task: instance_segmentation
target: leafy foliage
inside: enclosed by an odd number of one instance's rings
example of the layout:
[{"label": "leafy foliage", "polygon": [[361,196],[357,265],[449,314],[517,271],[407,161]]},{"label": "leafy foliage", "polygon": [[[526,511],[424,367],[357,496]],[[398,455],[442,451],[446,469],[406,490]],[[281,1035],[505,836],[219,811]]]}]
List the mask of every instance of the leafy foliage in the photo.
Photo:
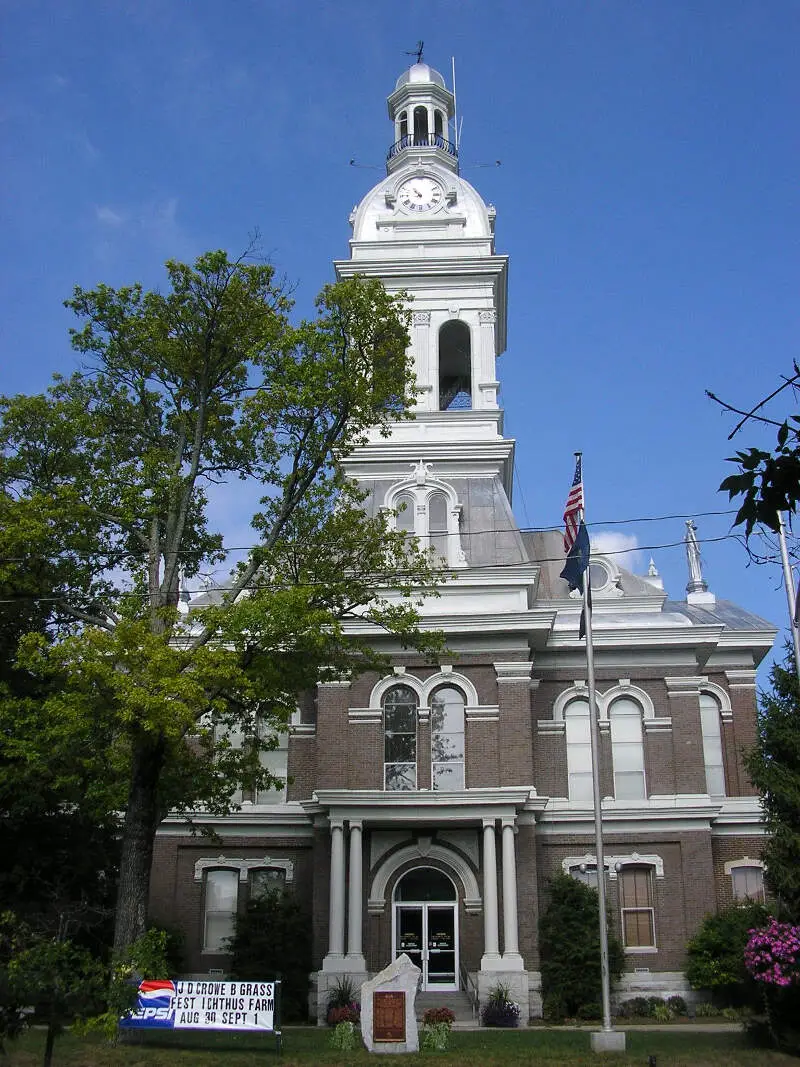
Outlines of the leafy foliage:
[{"label": "leafy foliage", "polygon": [[515,1028],[519,1026],[520,1016],[520,1005],[511,1000],[509,987],[502,983],[499,983],[490,990],[487,1002],[481,1010],[481,1022],[484,1027]]},{"label": "leafy foliage", "polygon": [[[738,452],[727,461],[737,465],[739,472],[726,478],[720,485],[720,489],[728,492],[730,498],[743,497],[734,524],[744,524],[748,538],[756,525],[761,524],[774,531],[778,531],[778,513],[789,512],[795,514],[800,490],[800,414],[791,414],[778,426],[774,451],[751,447]],[[795,387],[800,375],[800,367],[794,363],[794,375],[771,396],[774,396],[789,384]]]},{"label": "leafy foliage", "polygon": [[[574,1016],[583,1005],[597,1003],[601,998],[601,972],[598,892],[566,874],[557,873],[550,882],[549,902],[540,919],[540,946],[543,996],[551,999],[552,1011],[562,1011],[565,1016]],[[612,983],[618,980],[623,970],[624,958],[622,948],[609,922],[608,946],[609,950],[609,972]]]},{"label": "leafy foliage", "polygon": [[296,1021],[307,1017],[309,981],[311,969],[311,942],[309,917],[303,910],[290,892],[274,889],[248,902],[245,912],[237,916],[235,931],[231,944],[232,956],[231,973],[237,979],[266,979],[281,978],[281,1002],[283,1018],[288,1021]]},{"label": "leafy foliage", "polygon": [[451,1029],[451,1025],[443,1020],[437,1022],[424,1022],[420,1030],[420,1044],[422,1049],[426,1051],[447,1051]]},{"label": "leafy foliage", "polygon": [[687,944],[687,978],[693,989],[709,989],[721,1005],[737,1005],[752,999],[752,988],[744,963],[744,952],[751,929],[765,925],[769,917],[766,906],[756,903],[747,903],[728,907],[705,917],[697,933]]},{"label": "leafy foliage", "polygon": [[357,1031],[353,1021],[342,1021],[335,1026],[330,1039],[330,1044],[333,1049],[341,1051],[350,1051],[356,1048],[357,1040]]},{"label": "leafy foliage", "polygon": [[760,793],[769,833],[762,850],[768,884],[791,920],[800,921],[800,702],[793,654],[789,651],[783,665],[774,664],[770,671],[771,690],[761,694],[756,746],[746,756],[746,766],[751,780]]},{"label": "leafy foliage", "polygon": [[[192,265],[170,261],[168,292],[146,292],[140,287],[76,289],[68,305],[83,322],[71,338],[87,367],[67,378],[57,377],[45,395],[0,398],[0,549],[0,582],[18,582],[27,614],[17,662],[34,691],[12,694],[3,710],[0,756],[30,792],[42,772],[53,795],[100,820],[124,809],[115,938],[117,952],[143,934],[154,831],[167,811],[225,813],[237,787],[266,788],[275,782],[260,760],[294,711],[296,695],[325,676],[337,676],[382,663],[369,644],[346,633],[346,621],[356,618],[421,649],[437,649],[440,638],[417,630],[416,601],[439,581],[432,559],[363,508],[363,495],[343,476],[339,458],[406,415],[414,393],[403,295],[389,297],[377,281],[354,278],[323,289],[314,320],[290,324],[290,304],[268,265],[233,260],[220,251],[204,254]],[[217,600],[185,619],[178,610],[181,574],[189,581],[226,559],[221,536],[210,524],[209,505],[216,486],[237,479],[257,485],[261,500],[252,520],[256,545],[233,571]],[[387,586],[402,593],[400,601],[383,595]]]}]

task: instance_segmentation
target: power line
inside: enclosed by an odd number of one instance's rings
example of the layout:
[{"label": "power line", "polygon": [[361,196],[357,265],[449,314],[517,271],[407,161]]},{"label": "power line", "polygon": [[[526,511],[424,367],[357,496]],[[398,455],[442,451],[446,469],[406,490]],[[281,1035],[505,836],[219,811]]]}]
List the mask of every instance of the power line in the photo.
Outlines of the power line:
[{"label": "power line", "polygon": [[[699,512],[670,514],[659,516],[644,516],[613,520],[599,520],[586,523],[587,527],[593,528],[624,525],[735,515],[737,509],[727,509]],[[460,530],[458,536],[462,539],[501,534],[557,532],[561,527],[560,522],[552,525],[523,527],[516,526],[471,530]],[[110,557],[118,556],[121,561],[136,555],[147,556],[147,551],[143,550],[139,553],[117,551],[111,550],[107,553],[97,550],[83,552],[74,550],[67,550],[67,555],[77,558]],[[35,560],[46,560],[53,557],[47,555],[34,553],[23,557],[0,557],[0,563],[24,563]],[[256,551],[264,546],[257,544],[222,547],[214,551],[227,555],[236,552],[247,552]],[[637,546],[619,551],[650,551],[650,546]],[[735,538],[739,535],[727,535]]]},{"label": "power line", "polygon": [[[448,567],[443,567],[439,572],[443,577],[444,582],[457,578],[460,573],[468,573],[468,570],[486,572],[506,571],[528,564],[540,565],[550,563],[561,564],[565,563],[565,556],[561,556],[482,565],[478,564],[471,568],[461,571]],[[631,551],[649,552],[683,546],[685,542],[682,540],[653,545],[638,546],[634,549],[619,549],[607,551],[597,554],[604,557],[626,555]],[[68,593],[60,596],[38,596],[34,594],[20,594],[19,596],[0,600],[0,604],[10,604],[24,602],[46,603],[50,602],[57,603],[68,599]],[[417,572],[398,570],[386,575],[375,574],[367,577],[377,584],[381,582],[389,583],[413,577]],[[222,593],[234,591],[236,585],[214,585],[194,590],[184,588],[181,591],[192,596],[199,596],[210,593]],[[295,583],[276,584],[272,588],[288,589],[297,586],[326,588],[330,586],[329,582],[309,580]],[[740,540],[739,535],[727,534],[716,537],[698,538],[700,544],[714,543],[729,540]],[[151,594],[145,591],[137,592],[130,590],[119,595],[123,597],[149,598]],[[244,585],[240,592],[262,588],[263,584],[254,582]],[[443,576],[451,576],[450,580]]]}]

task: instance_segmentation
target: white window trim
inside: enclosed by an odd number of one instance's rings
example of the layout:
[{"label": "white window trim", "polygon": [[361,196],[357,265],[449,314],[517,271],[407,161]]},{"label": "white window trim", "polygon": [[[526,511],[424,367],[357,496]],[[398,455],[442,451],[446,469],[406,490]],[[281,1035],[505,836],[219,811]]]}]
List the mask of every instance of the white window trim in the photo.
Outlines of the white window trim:
[{"label": "white window trim", "polygon": [[209,869],[226,869],[239,871],[239,882],[247,882],[250,871],[255,869],[272,868],[281,869],[286,872],[286,884],[293,882],[294,864],[291,860],[266,856],[262,858],[231,858],[221,855],[217,857],[202,857],[196,861],[194,869],[194,881],[202,881],[205,871]]},{"label": "white window trim", "polygon": [[396,667],[393,674],[378,681],[370,692],[369,709],[375,711],[383,711],[383,698],[389,689],[398,685],[406,685],[417,693],[420,711],[429,712],[431,695],[435,689],[443,685],[449,685],[461,689],[465,697],[465,711],[481,707],[474,684],[466,677],[452,669],[452,665],[441,665],[438,673],[423,681],[405,671],[405,667]]},{"label": "white window trim", "polygon": [[718,685],[703,678],[698,687],[700,693],[706,692],[717,700],[719,706],[721,719],[723,723],[732,723],[733,719],[733,712],[729,694],[727,690]]},{"label": "white window trim", "polygon": [[[619,872],[622,868],[629,865],[644,866],[651,866],[658,880],[664,880],[664,865],[662,857],[656,854],[644,854],[633,853],[618,855],[604,855],[604,863],[611,881],[617,880]],[[570,868],[583,864],[597,866],[597,860],[596,855],[588,852],[580,856],[574,855],[565,857],[562,861],[562,868],[565,873],[569,873]]]},{"label": "white window trim", "polygon": [[764,862],[758,859],[752,859],[748,857],[743,858],[725,863],[723,868],[726,875],[732,875],[734,870],[742,867],[753,868],[759,868],[763,871],[767,870]]},{"label": "white window trim", "polygon": [[[430,538],[428,522],[428,507],[431,496],[438,492],[445,495],[447,523],[447,566],[451,568],[462,568],[467,566],[467,559],[461,543],[460,528],[460,519],[462,507],[452,486],[430,475],[425,468],[424,473],[416,473],[414,477],[406,479],[391,486],[384,496],[383,510],[395,510],[399,497],[406,494],[414,500],[414,535],[423,549],[430,548]],[[429,466],[421,463],[414,469],[418,471]]]}]

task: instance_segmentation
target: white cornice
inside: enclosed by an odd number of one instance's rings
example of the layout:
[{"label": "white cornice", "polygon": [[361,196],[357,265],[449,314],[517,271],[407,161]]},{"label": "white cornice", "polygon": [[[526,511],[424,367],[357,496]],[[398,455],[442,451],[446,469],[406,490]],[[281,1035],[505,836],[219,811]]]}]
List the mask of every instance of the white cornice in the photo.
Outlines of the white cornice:
[{"label": "white cornice", "polygon": [[[290,802],[280,805],[251,805],[226,815],[211,815],[198,813],[193,816],[194,825],[207,826],[223,838],[236,837],[276,838],[280,837],[301,838],[310,837],[313,832],[312,822],[299,802]],[[160,825],[157,832],[158,836],[189,836],[192,832],[186,819],[176,816],[168,816]]]},{"label": "white cornice", "polygon": [[527,811],[541,810],[547,801],[537,796],[534,789],[527,787],[504,787],[495,789],[470,789],[458,792],[437,792],[425,790],[397,791],[317,790],[310,801],[301,802],[309,817],[324,816],[335,822],[352,819],[375,825],[401,824],[430,825],[456,824],[478,826],[487,818],[498,819],[514,819],[523,808]]}]

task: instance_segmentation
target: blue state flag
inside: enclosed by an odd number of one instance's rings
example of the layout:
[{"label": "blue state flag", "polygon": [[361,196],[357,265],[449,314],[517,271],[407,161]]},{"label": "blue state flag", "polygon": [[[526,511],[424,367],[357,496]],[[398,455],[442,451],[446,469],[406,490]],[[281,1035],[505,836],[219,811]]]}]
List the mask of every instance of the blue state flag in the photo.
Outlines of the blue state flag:
[{"label": "blue state flag", "polygon": [[570,591],[577,589],[583,592],[584,573],[588,570],[590,555],[590,544],[588,532],[585,523],[581,520],[575,540],[570,550],[564,567],[560,576],[568,582]]}]

